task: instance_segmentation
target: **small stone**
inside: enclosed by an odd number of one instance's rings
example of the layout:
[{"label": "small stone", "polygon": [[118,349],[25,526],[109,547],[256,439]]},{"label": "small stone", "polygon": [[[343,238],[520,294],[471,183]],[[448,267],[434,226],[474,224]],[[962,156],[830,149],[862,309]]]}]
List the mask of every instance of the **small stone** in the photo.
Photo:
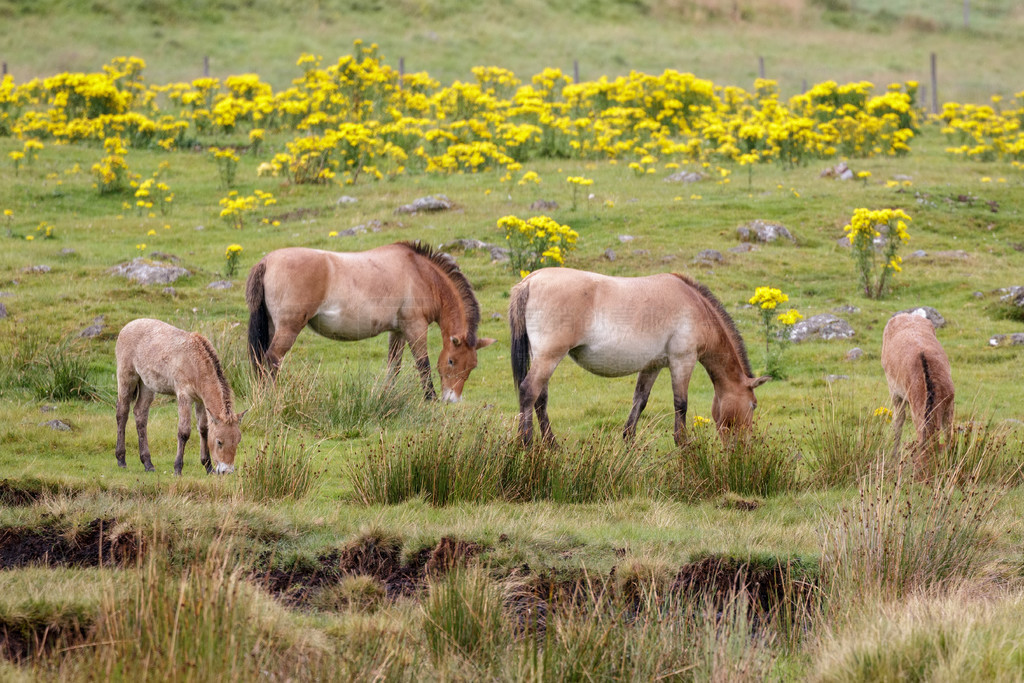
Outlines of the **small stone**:
[{"label": "small stone", "polygon": [[59,252],[60,255],[65,256],[73,256],[77,254],[75,250],[69,247],[63,247]]},{"label": "small stone", "polygon": [[163,294],[168,295],[172,297],[176,297],[177,295],[176,288],[169,286],[165,287],[161,290]]},{"label": "small stone", "polygon": [[989,345],[994,347],[1007,346],[1013,346],[1024,345],[1024,333],[1013,333],[1009,334],[999,334],[994,336],[989,339]]},{"label": "small stone", "polygon": [[863,355],[863,350],[859,347],[855,347],[846,352],[844,358],[848,361],[852,361],[859,360]]},{"label": "small stone", "polygon": [[704,179],[706,177],[699,172],[687,171],[679,171],[665,178],[665,182],[681,182],[687,184],[698,182]]},{"label": "small stone", "polygon": [[68,432],[72,431],[72,427],[64,421],[58,419],[54,419],[40,424],[39,426],[45,426],[55,431]]},{"label": "small stone", "polygon": [[79,338],[93,338],[102,334],[104,327],[105,316],[101,315],[94,318],[93,323],[82,330],[79,334]]},{"label": "small stone", "polygon": [[450,210],[455,205],[446,196],[441,194],[423,197],[415,200],[410,204],[404,205],[396,208],[394,214],[415,214],[423,212],[431,213]]},{"label": "small stone", "polygon": [[718,264],[724,263],[724,257],[720,251],[712,249],[706,249],[699,252],[694,259],[693,264],[705,267],[712,267]]},{"label": "small stone", "polygon": [[358,202],[357,198],[345,195],[338,198],[336,205],[352,204]]},{"label": "small stone", "polygon": [[497,312],[491,314],[491,319],[494,320],[502,320],[503,316],[499,313],[495,313]]},{"label": "small stone", "polygon": [[50,266],[46,265],[35,265],[22,268],[22,272],[26,273],[39,274],[43,274],[51,272]]},{"label": "small stone", "polygon": [[10,292],[0,292],[0,298],[6,298],[14,296],[14,294]]},{"label": "small stone", "polygon": [[45,413],[54,412],[57,410],[56,406],[50,405],[41,405],[39,408],[40,412]]},{"label": "small stone", "polygon": [[8,317],[8,312],[6,307],[4,303],[0,303],[0,319],[3,319]]},{"label": "small stone", "polygon": [[634,236],[630,235],[620,235],[619,234],[618,239],[621,243],[626,243],[632,241],[636,239]]},{"label": "small stone", "polygon": [[935,308],[928,306],[915,307],[917,308],[906,309],[893,314],[894,316],[903,313],[920,315],[926,318],[932,323],[935,328],[940,328],[945,326],[946,322],[944,318]]},{"label": "small stone", "polygon": [[219,280],[211,283],[206,287],[209,289],[217,289],[221,290],[233,288],[233,282],[226,280]]},{"label": "small stone", "polygon": [[759,250],[759,248],[752,243],[748,242],[744,242],[727,250],[731,253],[746,253]]},{"label": "small stone", "polygon": [[604,258],[611,262],[615,261],[617,257],[615,252],[612,248],[607,248],[604,253]]},{"label": "small stone", "polygon": [[205,230],[205,226],[201,224],[196,226],[195,226],[194,230],[198,231],[202,231]]},{"label": "small stone", "polygon": [[840,248],[850,248],[851,244],[848,237],[844,236],[836,239],[836,246]]},{"label": "small stone", "polygon": [[539,199],[531,203],[530,209],[534,211],[553,211],[559,209],[559,204],[555,201],[551,200]]},{"label": "small stone", "polygon": [[984,297],[984,293],[979,291],[976,291],[972,293],[972,297],[976,299],[983,299]]},{"label": "small stone", "polygon": [[838,313],[851,314],[860,312],[859,308],[855,306],[846,304],[835,307],[832,310],[833,313]]},{"label": "small stone", "polygon": [[892,179],[899,182],[912,182],[913,178],[911,176],[903,174],[897,174],[893,176],[892,175]]},{"label": "small stone", "polygon": [[636,249],[631,252],[635,256],[646,256],[650,254],[649,250],[645,249]]},{"label": "small stone", "polygon": [[839,374],[829,374],[825,376],[825,381],[830,384],[842,380],[848,380],[850,376]]},{"label": "small stone", "polygon": [[670,254],[663,256],[660,260],[661,263],[670,263],[676,260],[676,256],[671,254]]},{"label": "small stone", "polygon": [[916,259],[925,258],[929,255],[926,251],[922,250],[917,250],[908,254],[908,258],[914,258]]}]

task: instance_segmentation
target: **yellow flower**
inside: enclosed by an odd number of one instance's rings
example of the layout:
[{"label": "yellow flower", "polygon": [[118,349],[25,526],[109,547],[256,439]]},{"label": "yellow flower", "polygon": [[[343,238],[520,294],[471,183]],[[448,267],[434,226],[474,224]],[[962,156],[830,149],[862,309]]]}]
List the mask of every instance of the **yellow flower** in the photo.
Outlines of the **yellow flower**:
[{"label": "yellow flower", "polygon": [[136,245],[136,249],[140,251],[146,250],[145,249],[147,245],[144,243],[141,243]]},{"label": "yellow flower", "polygon": [[775,309],[778,304],[788,301],[788,295],[784,294],[780,289],[764,286],[755,288],[755,295],[747,302],[752,305],[759,305],[762,309],[769,310]]},{"label": "yellow flower", "polygon": [[521,269],[519,272],[521,278],[524,278],[530,274],[530,271]]},{"label": "yellow flower", "polygon": [[777,320],[783,324],[789,326],[794,325],[799,320],[803,319],[803,316],[795,309],[789,309],[788,311],[777,316]]},{"label": "yellow flower", "polygon": [[32,241],[34,240],[34,236],[32,235],[27,235],[25,239],[28,241]]},{"label": "yellow flower", "polygon": [[890,422],[892,418],[892,411],[886,407],[882,406],[875,409],[874,414],[873,412],[874,417],[883,418]]},{"label": "yellow flower", "polygon": [[712,423],[711,419],[703,416],[698,415],[694,415],[693,420],[693,428],[701,428]]},{"label": "yellow flower", "polygon": [[339,236],[337,231],[331,231],[328,233],[328,237],[332,237],[331,238]]},{"label": "yellow flower", "polygon": [[154,229],[150,229],[147,233],[147,236],[153,236],[157,234],[155,230]]},{"label": "yellow flower", "polygon": [[227,247],[225,254],[229,258],[243,251],[243,247],[238,244],[232,244]]}]

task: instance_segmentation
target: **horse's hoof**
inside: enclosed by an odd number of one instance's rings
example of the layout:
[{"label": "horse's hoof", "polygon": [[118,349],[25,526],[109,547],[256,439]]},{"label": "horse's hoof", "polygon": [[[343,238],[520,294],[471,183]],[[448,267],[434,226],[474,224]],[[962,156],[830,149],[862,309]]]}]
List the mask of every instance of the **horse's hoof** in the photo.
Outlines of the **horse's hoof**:
[{"label": "horse's hoof", "polygon": [[122,469],[126,469],[126,462],[122,461],[118,461],[118,465],[117,466]]},{"label": "horse's hoof", "polygon": [[145,467],[145,471],[148,472],[155,472],[155,467],[154,467],[151,465]]}]

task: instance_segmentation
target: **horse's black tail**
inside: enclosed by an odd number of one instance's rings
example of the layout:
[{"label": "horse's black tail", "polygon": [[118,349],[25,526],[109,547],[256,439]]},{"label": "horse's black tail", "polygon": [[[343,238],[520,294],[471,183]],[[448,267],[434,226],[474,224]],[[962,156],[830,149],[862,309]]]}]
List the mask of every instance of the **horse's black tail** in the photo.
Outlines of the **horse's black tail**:
[{"label": "horse's black tail", "polygon": [[524,281],[518,284],[512,288],[508,314],[511,336],[511,360],[513,376],[517,390],[525,378],[530,368],[531,354],[529,337],[527,333],[525,315],[529,292],[529,283]]},{"label": "horse's black tail", "polygon": [[251,269],[247,279],[245,296],[250,313],[248,332],[248,355],[254,370],[258,373],[265,370],[264,366],[270,343],[270,318],[265,299],[264,282],[266,263],[262,260]]},{"label": "horse's black tail", "polygon": [[926,393],[926,401],[924,417],[926,423],[930,423],[935,407],[936,396],[935,388],[931,377],[927,360],[925,354],[921,352],[920,357],[923,371]]}]

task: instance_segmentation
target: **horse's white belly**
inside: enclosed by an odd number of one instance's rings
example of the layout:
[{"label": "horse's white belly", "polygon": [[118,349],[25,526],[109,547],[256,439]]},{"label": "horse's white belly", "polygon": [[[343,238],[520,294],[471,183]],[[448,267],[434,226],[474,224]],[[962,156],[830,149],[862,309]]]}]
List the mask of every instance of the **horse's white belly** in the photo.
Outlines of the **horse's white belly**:
[{"label": "horse's white belly", "polygon": [[664,340],[647,340],[641,341],[618,339],[608,339],[578,346],[570,350],[569,355],[580,366],[590,372],[600,376],[615,377],[635,374],[648,367],[665,367],[668,363],[668,357]]},{"label": "horse's white belly", "polygon": [[325,304],[309,322],[309,327],[321,335],[335,340],[352,341],[364,339],[398,328],[397,309],[391,306],[353,307]]}]

